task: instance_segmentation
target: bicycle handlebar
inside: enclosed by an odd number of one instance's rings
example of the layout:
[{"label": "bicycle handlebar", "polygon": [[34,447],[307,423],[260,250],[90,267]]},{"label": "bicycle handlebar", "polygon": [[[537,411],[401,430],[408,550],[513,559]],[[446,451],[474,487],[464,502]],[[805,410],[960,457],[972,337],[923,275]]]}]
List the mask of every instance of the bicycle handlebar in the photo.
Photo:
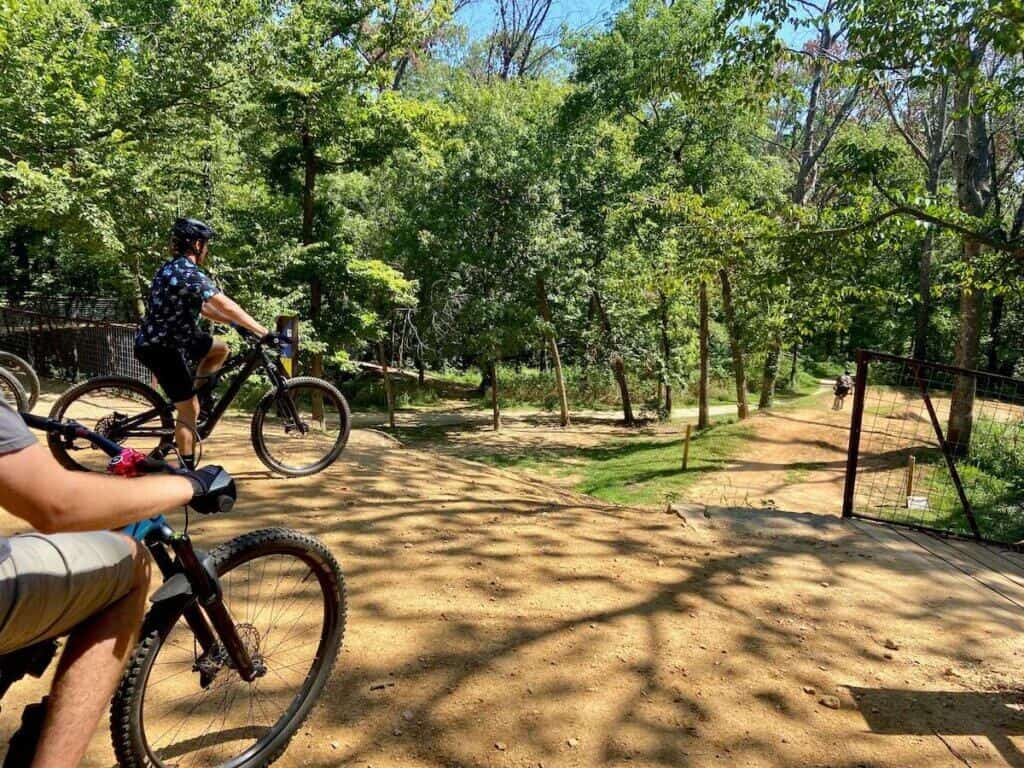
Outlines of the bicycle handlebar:
[{"label": "bicycle handlebar", "polygon": [[[123,449],[121,445],[103,436],[89,430],[80,424],[72,420],[60,421],[24,412],[20,412],[21,417],[29,427],[49,433],[55,433],[68,438],[73,438],[77,437],[85,439],[97,446],[112,458],[120,456]],[[164,462],[158,462],[165,466],[170,467]]]},{"label": "bicycle handlebar", "polygon": [[[98,447],[111,458],[112,463],[128,457],[135,472],[113,473],[128,476],[139,474],[168,473],[194,477],[194,473],[186,473],[162,460],[142,455],[133,449],[125,447],[95,432],[72,420],[60,421],[20,411],[23,421],[30,427],[51,434],[57,434],[70,439],[79,438],[87,440]],[[206,491],[194,497],[190,504],[197,511],[206,514],[213,512],[229,512],[233,506],[236,495],[233,481],[229,473],[218,466],[218,473],[216,478]]]}]

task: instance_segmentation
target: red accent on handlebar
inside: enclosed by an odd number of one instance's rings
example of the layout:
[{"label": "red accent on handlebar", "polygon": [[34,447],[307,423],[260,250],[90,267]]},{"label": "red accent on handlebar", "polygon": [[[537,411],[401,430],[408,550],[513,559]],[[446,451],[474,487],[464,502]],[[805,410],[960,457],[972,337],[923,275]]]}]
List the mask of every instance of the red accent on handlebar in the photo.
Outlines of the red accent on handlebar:
[{"label": "red accent on handlebar", "polygon": [[143,467],[148,461],[148,457],[144,453],[132,448],[124,448],[119,456],[112,458],[107,468],[108,472],[117,476],[126,477],[136,477],[144,473]]}]

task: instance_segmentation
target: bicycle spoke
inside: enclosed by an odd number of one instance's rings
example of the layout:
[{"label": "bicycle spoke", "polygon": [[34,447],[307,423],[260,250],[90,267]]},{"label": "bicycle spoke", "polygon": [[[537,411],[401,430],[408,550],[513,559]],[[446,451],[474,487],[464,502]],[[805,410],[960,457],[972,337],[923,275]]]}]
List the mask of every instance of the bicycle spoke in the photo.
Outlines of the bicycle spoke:
[{"label": "bicycle spoke", "polygon": [[[315,677],[311,674],[321,658],[324,591],[309,562],[292,554],[269,554],[241,562],[221,576],[222,592],[229,615],[244,619],[235,626],[253,659],[265,666],[265,673],[249,684],[241,680],[224,657],[195,660],[194,652],[185,648],[190,631],[184,621],[174,625],[150,671],[145,694],[154,706],[146,705],[145,729],[159,735],[147,739],[153,754],[159,755],[165,767],[220,766],[264,739],[294,712],[294,706]],[[212,664],[216,677],[206,689],[199,689],[201,671],[192,669],[194,664]],[[309,610],[310,603],[317,605],[317,611]]]}]

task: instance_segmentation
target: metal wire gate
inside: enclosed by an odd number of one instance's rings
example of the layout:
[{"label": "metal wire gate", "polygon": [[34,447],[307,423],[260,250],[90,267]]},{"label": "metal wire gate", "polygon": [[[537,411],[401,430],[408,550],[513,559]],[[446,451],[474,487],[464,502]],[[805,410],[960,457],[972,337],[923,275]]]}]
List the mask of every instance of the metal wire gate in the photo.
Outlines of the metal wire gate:
[{"label": "metal wire gate", "polygon": [[1024,546],[1024,380],[864,350],[857,352],[857,367],[842,514],[1009,545]]},{"label": "metal wire gate", "polygon": [[149,382],[150,374],[134,357],[133,348],[136,328],[134,324],[113,322],[89,316],[85,313],[55,313],[5,306],[0,308],[0,349],[13,352],[27,359],[41,375],[56,379],[75,381],[96,376],[117,374]]}]

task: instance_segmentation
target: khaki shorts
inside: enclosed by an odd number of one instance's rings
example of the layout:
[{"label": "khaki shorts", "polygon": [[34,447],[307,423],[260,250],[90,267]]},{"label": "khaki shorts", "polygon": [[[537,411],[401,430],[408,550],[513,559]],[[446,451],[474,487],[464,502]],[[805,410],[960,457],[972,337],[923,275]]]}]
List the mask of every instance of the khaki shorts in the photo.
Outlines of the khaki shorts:
[{"label": "khaki shorts", "polygon": [[133,559],[134,545],[127,537],[111,532],[45,534],[31,533],[10,538],[11,554],[0,566],[0,655],[46,640],[66,634],[77,625],[114,603],[129,592],[135,580]]}]

